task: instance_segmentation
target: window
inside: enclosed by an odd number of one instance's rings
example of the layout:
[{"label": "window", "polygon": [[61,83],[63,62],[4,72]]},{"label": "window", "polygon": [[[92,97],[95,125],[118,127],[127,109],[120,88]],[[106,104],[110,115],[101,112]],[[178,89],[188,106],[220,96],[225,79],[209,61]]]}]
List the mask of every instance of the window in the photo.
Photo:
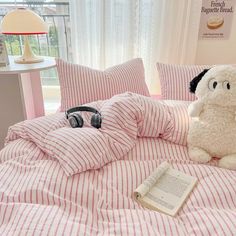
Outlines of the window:
[{"label": "window", "polygon": [[[61,1],[59,2],[55,1],[39,0],[27,0],[23,1],[0,1],[0,21],[6,13],[13,9],[17,7],[24,7],[28,8],[32,10],[41,16],[49,26],[49,33],[46,35],[41,35],[29,36],[30,44],[33,51],[36,55],[50,56],[55,57],[60,57],[65,59],[71,61],[72,55],[71,45],[69,8],[69,4],[68,0]],[[45,107],[46,112],[55,111],[59,105],[59,99],[60,95],[59,90],[59,83],[55,69],[49,69],[41,72],[43,91],[45,102]],[[15,35],[5,35],[7,49],[9,55],[21,55],[23,50],[24,40],[23,42],[23,37]]]}]

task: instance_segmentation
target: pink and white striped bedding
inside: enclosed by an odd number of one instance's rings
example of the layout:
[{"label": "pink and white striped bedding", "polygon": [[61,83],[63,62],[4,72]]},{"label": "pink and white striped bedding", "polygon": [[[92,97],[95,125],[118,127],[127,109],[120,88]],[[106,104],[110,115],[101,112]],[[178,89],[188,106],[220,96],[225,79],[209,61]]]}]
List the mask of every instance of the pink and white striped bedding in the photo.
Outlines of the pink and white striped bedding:
[{"label": "pink and white striped bedding", "polygon": [[190,93],[189,90],[189,84],[191,80],[195,77],[202,71],[206,69],[210,68],[215,65],[183,65],[173,64],[157,63],[156,65],[158,70],[161,88],[161,95],[162,99],[181,100],[189,101],[193,101],[196,99],[195,95]]},{"label": "pink and white striped bedding", "polygon": [[[91,169],[68,177],[60,162],[55,157],[47,153],[39,143],[44,143],[39,139],[44,135],[39,131],[45,123],[39,120],[30,128],[38,131],[34,138],[27,136],[19,124],[11,128],[5,148],[0,152],[0,235],[236,235],[236,172],[217,167],[217,160],[212,161],[209,165],[196,164],[189,160],[185,143],[186,130],[188,129],[188,118],[186,114],[187,102],[161,101],[156,103],[168,110],[168,116],[159,116],[160,119],[152,119],[162,124],[155,124],[157,128],[162,126],[162,134],[154,138],[147,135],[140,135],[143,137],[136,137],[135,145],[121,158],[108,163],[99,169]],[[181,210],[175,218],[143,208],[131,198],[133,190],[164,160],[170,162],[173,167],[192,175],[197,176],[198,184]],[[139,134],[150,134],[152,130],[148,125],[144,130],[140,125]],[[56,128],[50,123],[48,130]],[[89,117],[85,114],[83,118],[87,121]],[[170,121],[165,127],[166,119]],[[105,105],[100,102],[97,106]],[[146,117],[147,121],[153,117]],[[49,119],[53,119],[52,115]]]},{"label": "pink and white striped bedding", "polygon": [[[134,146],[138,137],[161,137],[164,139],[181,144],[186,141],[187,129],[181,129],[181,133],[184,130],[184,135],[179,135],[176,119],[179,115],[175,108],[166,105],[144,96],[132,93],[126,93],[114,96],[110,99],[95,103],[103,118],[101,129],[92,129],[89,123],[90,117],[84,117],[87,126],[82,129],[73,129],[69,126],[64,113],[62,113],[47,117],[43,117],[33,120],[27,120],[16,125],[10,128],[7,139],[7,142],[22,138],[33,141],[39,148],[50,156],[57,159],[68,176],[73,175],[91,169],[97,169],[112,161],[119,160],[131,150]],[[183,119],[188,125],[188,115]]]},{"label": "pink and white striped bedding", "polygon": [[109,68],[103,71],[94,69],[84,66],[76,64],[69,63],[60,59],[56,60],[57,64],[57,68],[60,85],[61,95],[61,111],[64,111],[71,107],[76,106],[94,101],[108,99],[117,94],[123,93],[127,91],[144,95],[146,96],[150,96],[147,86],[145,82],[145,76],[143,63],[141,58],[137,58],[128,61],[122,64],[117,65]]}]

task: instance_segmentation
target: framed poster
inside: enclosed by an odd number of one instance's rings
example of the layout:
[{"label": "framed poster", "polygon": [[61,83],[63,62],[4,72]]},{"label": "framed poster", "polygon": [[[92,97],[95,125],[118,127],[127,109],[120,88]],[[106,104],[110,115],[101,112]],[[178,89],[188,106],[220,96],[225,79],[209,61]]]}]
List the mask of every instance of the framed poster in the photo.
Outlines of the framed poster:
[{"label": "framed poster", "polygon": [[202,0],[201,17],[200,21],[199,34],[199,39],[228,39],[230,35],[234,10],[235,0]]},{"label": "framed poster", "polygon": [[4,39],[4,36],[2,35],[0,35],[0,66],[5,66],[9,64],[9,60],[7,51]]}]

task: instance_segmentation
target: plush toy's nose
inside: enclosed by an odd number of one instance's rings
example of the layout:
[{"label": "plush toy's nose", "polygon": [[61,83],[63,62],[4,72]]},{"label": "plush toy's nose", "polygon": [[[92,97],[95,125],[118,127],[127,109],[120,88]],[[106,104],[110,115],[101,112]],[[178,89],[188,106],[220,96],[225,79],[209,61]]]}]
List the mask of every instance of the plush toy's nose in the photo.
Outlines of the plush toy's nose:
[{"label": "plush toy's nose", "polygon": [[221,103],[222,98],[226,98],[228,96],[228,92],[227,94],[226,91],[222,88],[217,88],[213,91],[212,92],[210,98],[211,99],[217,104],[220,100]]}]

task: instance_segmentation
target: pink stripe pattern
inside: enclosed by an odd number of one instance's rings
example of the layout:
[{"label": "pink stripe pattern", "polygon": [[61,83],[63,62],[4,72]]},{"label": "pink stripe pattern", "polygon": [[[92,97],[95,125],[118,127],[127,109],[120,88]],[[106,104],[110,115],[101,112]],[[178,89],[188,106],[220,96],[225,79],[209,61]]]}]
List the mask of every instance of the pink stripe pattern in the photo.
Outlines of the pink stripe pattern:
[{"label": "pink stripe pattern", "polygon": [[195,95],[190,93],[189,91],[189,87],[190,81],[202,71],[207,68],[211,68],[213,66],[205,65],[179,65],[171,64],[157,63],[156,65],[158,70],[161,88],[161,95],[162,99],[167,100],[178,100],[193,101],[196,99]]},{"label": "pink stripe pattern", "polygon": [[56,158],[61,164],[68,176],[92,169],[97,169],[112,161],[120,159],[130,151],[134,146],[138,137],[158,137],[165,132],[167,126],[170,122],[171,118],[167,107],[165,104],[144,96],[132,93],[126,93],[114,96],[110,99],[102,102],[97,102],[96,108],[100,107],[99,110],[102,116],[102,125],[101,129],[92,128],[89,123],[91,119],[91,114],[85,113],[81,113],[85,122],[85,127],[81,129],[73,129],[69,126],[64,113],[59,113],[54,115],[42,117],[32,120],[27,120],[10,127],[6,143],[8,143],[19,138],[23,138],[34,142],[37,146],[51,157]]},{"label": "pink stripe pattern", "polygon": [[[120,159],[108,163],[99,169],[90,170],[68,177],[58,160],[42,151],[43,141],[48,130],[58,130],[54,127],[64,126],[62,114],[50,116],[45,120],[38,119],[36,123],[31,123],[31,134],[22,129],[22,123],[15,126],[14,131],[10,128],[10,134],[6,140],[7,144],[0,154],[0,235],[26,235],[30,236],[41,235],[156,235],[175,235],[180,236],[197,235],[236,236],[236,188],[236,175],[235,171],[217,168],[217,160],[213,160],[207,165],[193,163],[189,158],[186,146],[178,144],[178,142],[185,142],[183,138],[186,127],[186,102],[162,101],[158,111],[166,110],[157,118],[151,117],[144,129],[140,128],[133,148]],[[198,178],[198,183],[188,199],[175,218],[144,208],[134,201],[132,194],[135,188],[164,160],[168,161],[173,167]],[[144,98],[136,114],[144,114],[145,119],[149,115],[142,112],[146,106],[151,113],[151,106]],[[162,132],[164,129],[167,133],[165,137],[173,140],[164,140],[161,135],[157,137],[148,137]],[[155,127],[160,131],[152,130],[150,124],[160,120],[160,125]],[[102,108],[106,104],[99,101],[96,106]],[[131,111],[129,115],[125,112],[119,115],[134,116]],[[83,114],[86,121],[90,118],[88,114]],[[173,112],[180,118],[168,119],[174,116]],[[105,106],[115,107],[111,102]],[[178,133],[182,128],[182,134]],[[108,119],[103,122],[109,123]],[[142,100],[138,95],[137,99]],[[171,122],[175,123],[174,127]]]},{"label": "pink stripe pattern", "polygon": [[147,86],[145,82],[144,68],[143,64],[142,59],[138,58],[116,66],[109,68],[104,71],[97,70],[87,67],[80,65],[65,62],[61,59],[56,60],[59,79],[61,91],[61,111],[64,111],[71,107],[77,106],[94,101],[108,99],[117,94],[127,92],[131,92],[136,93],[147,96],[150,96]]}]

